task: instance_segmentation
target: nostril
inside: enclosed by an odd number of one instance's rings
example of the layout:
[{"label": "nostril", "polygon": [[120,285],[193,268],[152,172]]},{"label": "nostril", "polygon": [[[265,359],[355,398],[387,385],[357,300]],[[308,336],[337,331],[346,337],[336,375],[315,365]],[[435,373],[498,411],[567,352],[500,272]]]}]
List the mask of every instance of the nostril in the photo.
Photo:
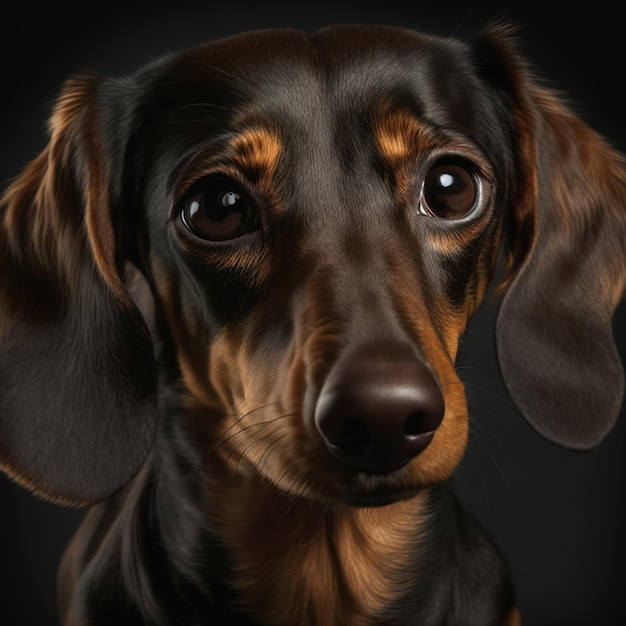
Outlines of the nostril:
[{"label": "nostril", "polygon": [[359,457],[363,456],[368,447],[372,444],[372,440],[370,432],[367,426],[362,420],[355,418],[348,418],[343,421],[340,440],[338,446],[347,456]]},{"label": "nostril", "polygon": [[427,431],[423,427],[427,420],[427,415],[423,412],[416,412],[409,415],[406,420],[404,426],[404,433],[410,436],[414,436],[422,434]]},{"label": "nostril", "polygon": [[412,413],[406,418],[404,425],[404,433],[408,436],[416,436],[434,432],[441,423],[443,416],[443,404],[439,407],[437,407],[430,411],[420,411]]}]

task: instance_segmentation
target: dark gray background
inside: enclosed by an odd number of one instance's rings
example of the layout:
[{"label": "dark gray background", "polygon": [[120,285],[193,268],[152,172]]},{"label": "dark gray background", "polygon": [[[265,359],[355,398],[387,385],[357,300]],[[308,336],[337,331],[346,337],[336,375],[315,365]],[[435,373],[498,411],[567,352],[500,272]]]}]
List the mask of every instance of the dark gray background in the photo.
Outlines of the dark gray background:
[{"label": "dark gray background", "polygon": [[[411,3],[386,0],[369,5],[335,2],[301,5],[291,2],[243,4],[239,2],[206,2],[192,8],[179,1],[175,6],[140,8],[129,3],[94,6],[86,3],[67,10],[55,3],[43,4],[36,9],[23,2],[4,17],[0,45],[0,178],[3,187],[45,145],[45,122],[61,83],[71,73],[102,67],[122,74],[165,52],[253,28],[284,26],[313,30],[330,23],[381,23],[406,26],[445,35],[469,36],[495,16],[520,25],[521,49],[545,78],[571,100],[579,114],[623,151],[626,144],[623,85],[626,56],[624,28],[614,9],[594,3],[549,11],[542,5],[479,3]],[[471,444],[459,472],[460,487],[469,504],[491,530],[510,560],[516,581],[525,626],[607,626],[626,623],[624,562],[626,558],[624,493],[625,481],[626,426],[624,419],[596,453],[578,454],[558,449],[531,431],[516,413],[501,386],[494,361],[490,328],[493,312],[481,316],[463,344],[463,361],[477,368],[465,370],[473,382],[468,392],[473,413]],[[0,476],[0,623],[4,626],[55,626],[55,569],[61,553],[83,513],[43,503]],[[625,316],[621,311],[615,324],[620,346],[626,347]]]}]

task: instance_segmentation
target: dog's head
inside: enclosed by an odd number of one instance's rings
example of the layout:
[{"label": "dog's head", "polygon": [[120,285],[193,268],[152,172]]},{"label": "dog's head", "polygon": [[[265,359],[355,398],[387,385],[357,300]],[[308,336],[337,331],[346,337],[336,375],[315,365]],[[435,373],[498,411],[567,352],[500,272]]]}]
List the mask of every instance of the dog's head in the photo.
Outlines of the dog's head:
[{"label": "dog's head", "polygon": [[410,494],[450,475],[465,449],[468,419],[462,386],[454,368],[458,340],[494,278],[499,251],[505,251],[497,288],[504,296],[497,324],[497,347],[503,377],[522,414],[540,433],[559,444],[579,450],[596,446],[613,424],[622,401],[623,373],[611,333],[611,316],[623,294],[626,182],[621,158],[552,95],[533,81],[505,31],[492,28],[469,43],[438,39],[399,29],[339,27],[308,35],[293,31],[255,32],[215,42],[158,60],[129,78],[78,78],[68,82],[51,119],[49,145],[5,193],[0,216],[0,464],[9,474],[51,499],[83,504],[106,497],[131,479],[151,449],[157,417],[156,334],[176,360],[187,409],[186,425],[206,447],[207,464],[216,460],[236,472],[259,474],[289,493],[333,502],[376,503]]}]

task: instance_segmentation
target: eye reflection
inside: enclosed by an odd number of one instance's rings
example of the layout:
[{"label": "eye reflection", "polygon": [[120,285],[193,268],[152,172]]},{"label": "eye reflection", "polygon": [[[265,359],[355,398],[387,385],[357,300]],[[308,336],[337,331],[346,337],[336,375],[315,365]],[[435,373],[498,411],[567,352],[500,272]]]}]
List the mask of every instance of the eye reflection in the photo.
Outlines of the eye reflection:
[{"label": "eye reflection", "polygon": [[471,212],[477,205],[479,197],[479,182],[473,168],[468,164],[453,162],[438,162],[431,167],[424,180],[420,203],[421,212],[427,215],[450,220],[463,218]]},{"label": "eye reflection", "polygon": [[207,241],[224,241],[236,239],[259,228],[257,217],[251,207],[251,203],[234,182],[225,177],[213,177],[205,182],[186,198],[181,214],[182,222],[188,230],[198,237]]}]

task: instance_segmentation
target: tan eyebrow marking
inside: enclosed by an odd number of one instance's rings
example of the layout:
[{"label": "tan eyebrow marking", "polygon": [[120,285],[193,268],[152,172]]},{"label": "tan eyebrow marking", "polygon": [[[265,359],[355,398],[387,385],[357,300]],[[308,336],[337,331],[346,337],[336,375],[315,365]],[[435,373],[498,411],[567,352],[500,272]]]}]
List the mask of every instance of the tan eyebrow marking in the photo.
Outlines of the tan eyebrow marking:
[{"label": "tan eyebrow marking", "polygon": [[441,140],[434,136],[432,130],[418,120],[413,113],[403,109],[385,105],[380,110],[375,120],[373,131],[379,154],[382,159],[384,167],[393,177],[395,184],[397,199],[406,198],[409,190],[412,166],[417,162],[420,154],[436,149],[442,145]]},{"label": "tan eyebrow marking", "polygon": [[389,106],[385,106],[380,112],[375,129],[375,136],[380,154],[390,166],[397,167],[401,161],[411,157],[415,158],[420,150],[433,147],[434,142],[430,132],[408,111],[400,109],[393,109]]},{"label": "tan eyebrow marking", "polygon": [[255,127],[244,131],[237,135],[231,142],[233,153],[233,161],[241,171],[263,187],[267,187],[275,177],[279,165],[282,149],[281,141],[275,133],[265,128]]}]

